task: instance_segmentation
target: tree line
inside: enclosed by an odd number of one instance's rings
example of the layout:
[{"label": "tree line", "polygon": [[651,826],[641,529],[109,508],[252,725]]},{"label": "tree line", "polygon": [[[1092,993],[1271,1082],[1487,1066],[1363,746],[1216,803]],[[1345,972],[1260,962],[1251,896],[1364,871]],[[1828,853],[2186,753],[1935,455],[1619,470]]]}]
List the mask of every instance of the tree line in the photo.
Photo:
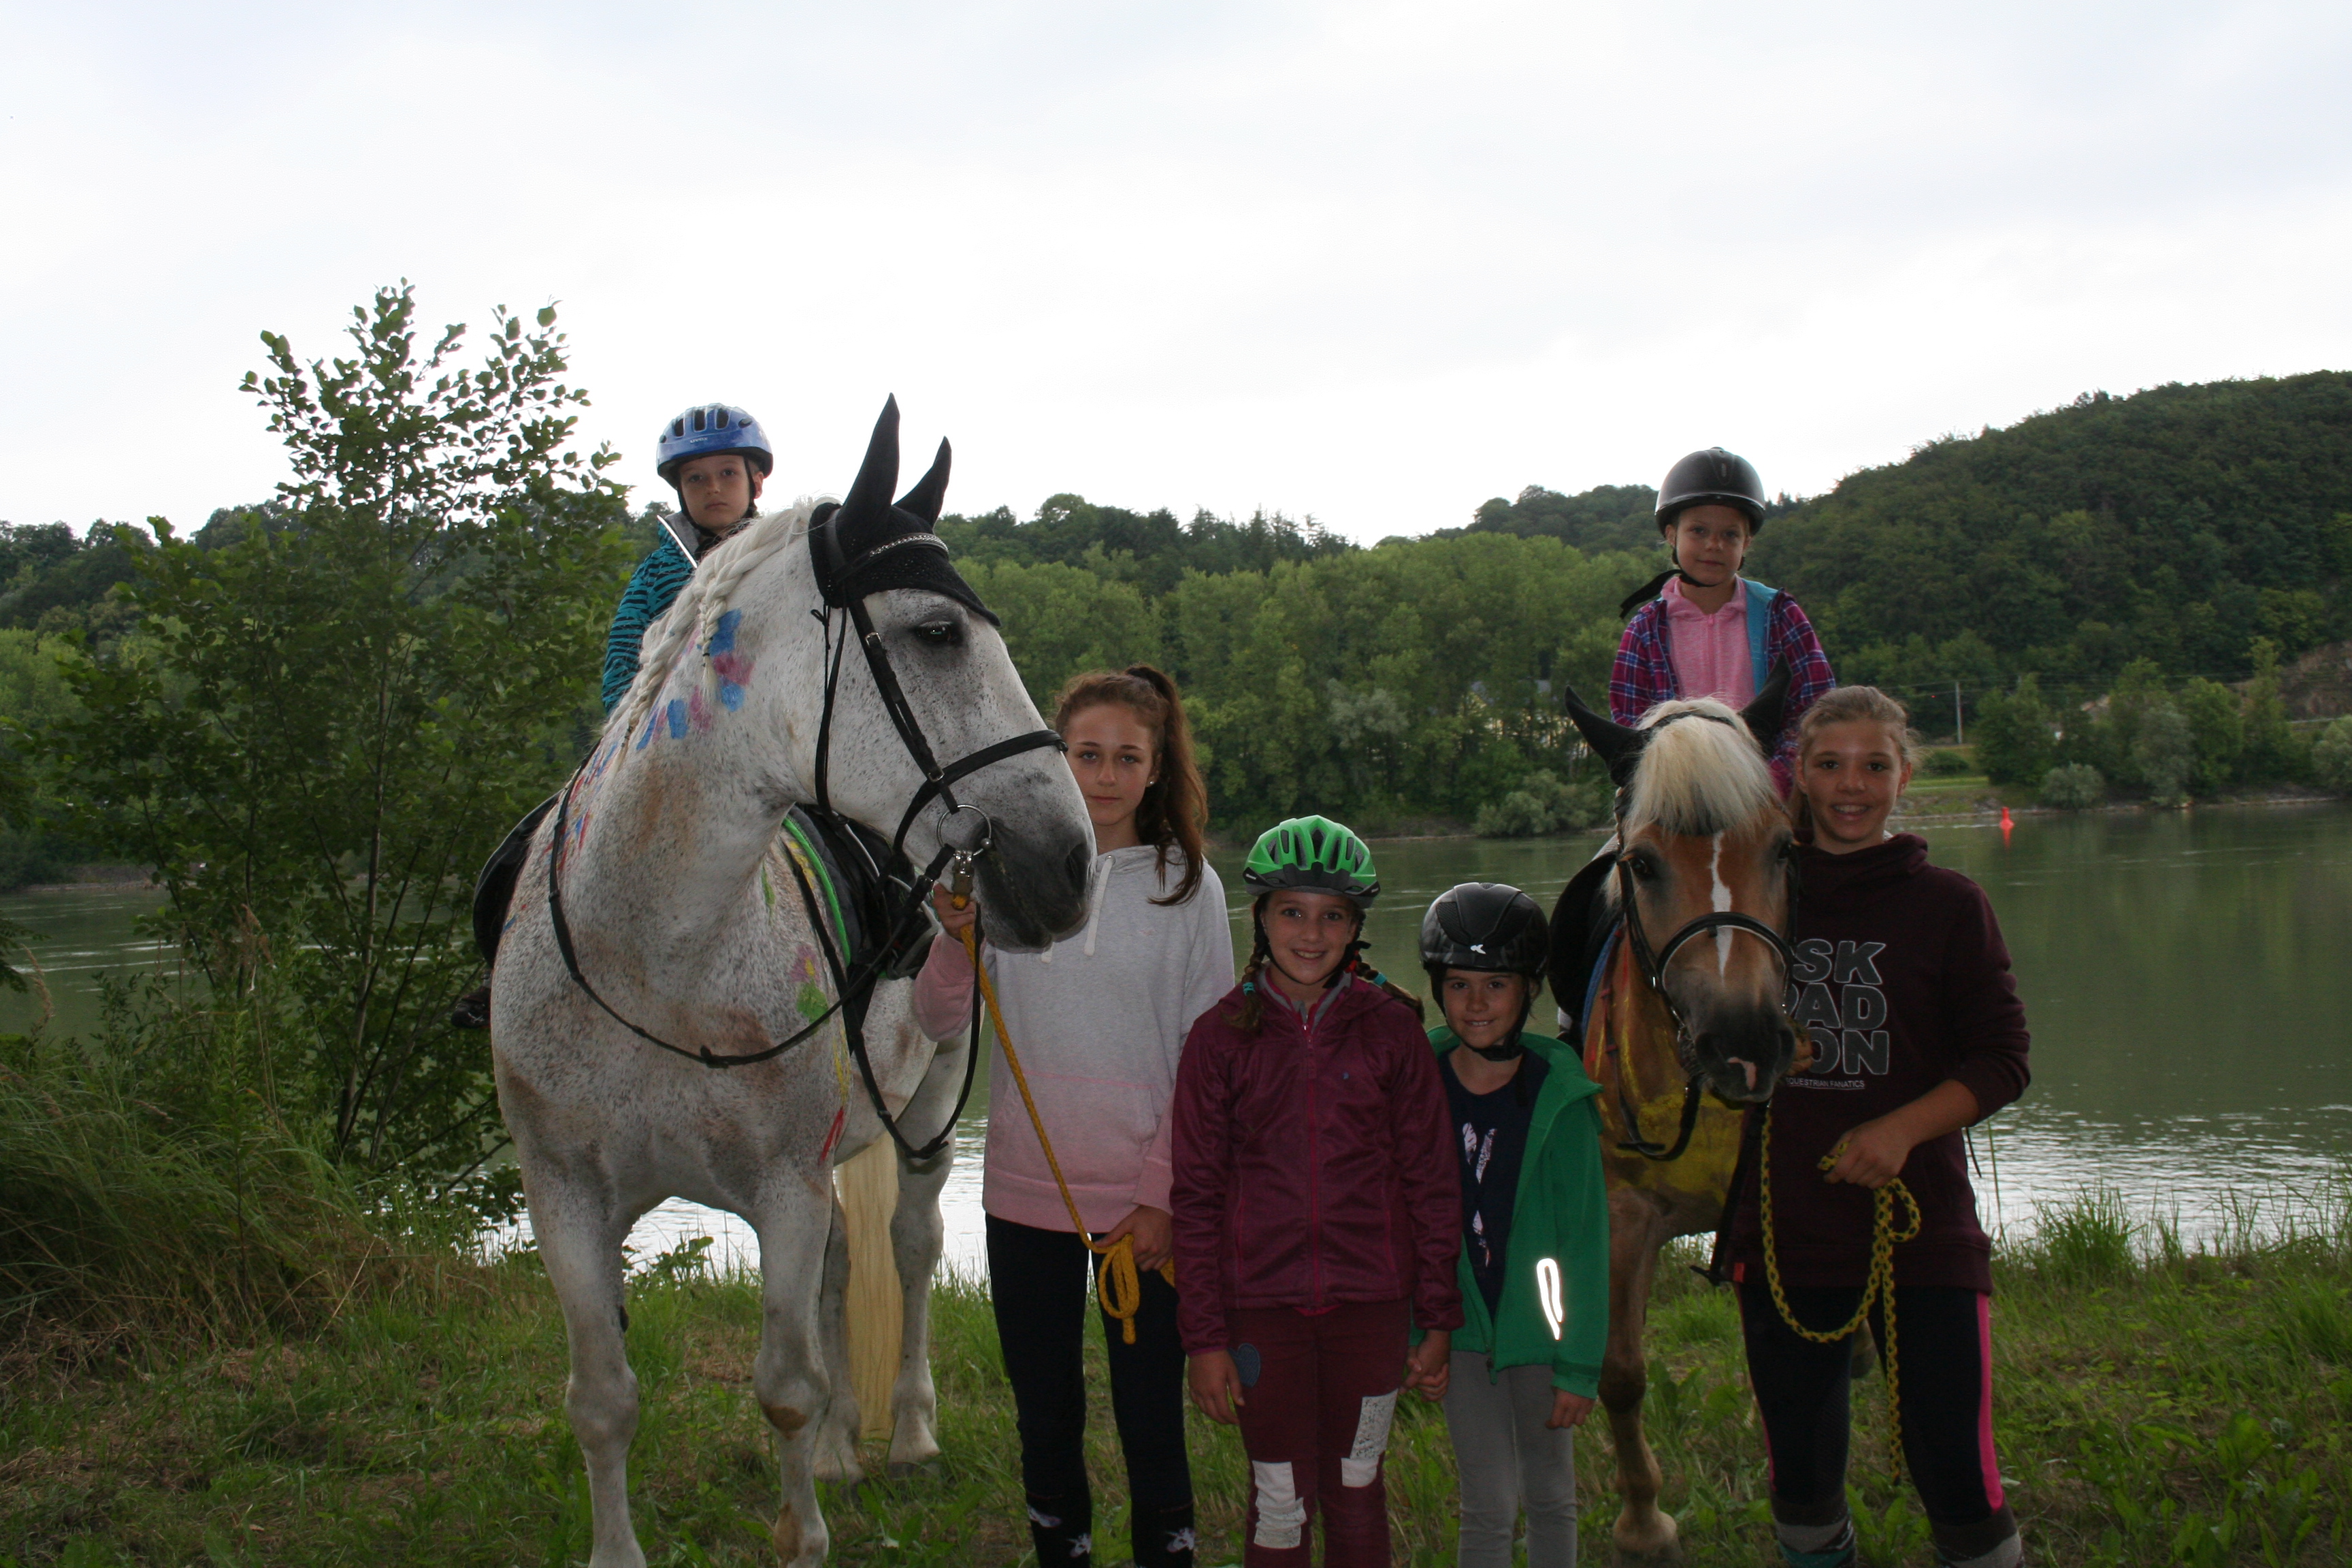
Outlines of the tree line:
[{"label": "tree line", "polygon": [[[0,807],[16,848],[151,866],[170,895],[159,924],[204,984],[123,1011],[118,1056],[185,1059],[190,1038],[231,1039],[258,1102],[336,1163],[365,1173],[478,1176],[498,1136],[482,1042],[447,1027],[447,1003],[478,974],[464,913],[472,870],[517,815],[562,779],[599,728],[594,689],[606,623],[650,527],[610,474],[614,453],[581,450],[555,312],[498,316],[478,353],[461,328],[425,332],[404,284],[355,310],[344,357],[306,359],[274,333],[245,390],[287,447],[293,475],[267,503],[217,511],[200,530],[0,528]],[[2329,780],[2336,753],[2288,724],[2278,691],[2282,660],[2346,630],[2348,378],[2316,376],[2095,400],[1847,479],[1829,497],[1774,504],[1755,567],[1812,609],[1842,677],[1917,686],[1958,679],[1979,759],[1997,780],[2175,796],[2286,778]],[[1569,684],[1600,704],[1622,624],[1617,603],[1660,563],[1648,489],[1630,485],[1486,501],[1464,527],[1360,547],[1307,521],[1132,511],[1058,494],[1025,521],[1002,510],[940,524],[1042,709],[1076,671],[1153,661],[1186,688],[1219,826],[1235,834],[1309,809],[1377,829],[1442,821],[1523,835],[1591,824],[1606,798],[1559,709]]]}]

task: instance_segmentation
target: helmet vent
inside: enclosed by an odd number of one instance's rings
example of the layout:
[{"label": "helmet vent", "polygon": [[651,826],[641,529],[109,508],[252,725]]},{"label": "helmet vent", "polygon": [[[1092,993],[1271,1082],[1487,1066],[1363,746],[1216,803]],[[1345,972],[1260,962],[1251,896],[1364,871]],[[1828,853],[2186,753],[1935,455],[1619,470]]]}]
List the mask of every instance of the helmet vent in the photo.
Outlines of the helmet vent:
[{"label": "helmet vent", "polygon": [[730,422],[727,409],[721,408],[716,412],[715,424],[718,428],[727,428]]}]

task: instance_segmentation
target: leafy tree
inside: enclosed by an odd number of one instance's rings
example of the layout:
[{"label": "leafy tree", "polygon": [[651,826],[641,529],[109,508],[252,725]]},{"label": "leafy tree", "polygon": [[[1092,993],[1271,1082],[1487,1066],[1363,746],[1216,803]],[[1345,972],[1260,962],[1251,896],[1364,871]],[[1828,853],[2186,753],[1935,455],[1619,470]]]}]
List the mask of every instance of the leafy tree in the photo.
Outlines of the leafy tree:
[{"label": "leafy tree", "polygon": [[2314,749],[2314,768],[2316,780],[2323,787],[2341,793],[2352,793],[2352,716],[2338,717],[2326,727]]},{"label": "leafy tree", "polygon": [[2099,805],[2105,798],[2106,790],[2105,781],[2095,768],[2084,763],[2063,763],[2053,768],[2042,782],[2038,797],[2042,805],[2060,810],[2084,810]]},{"label": "leafy tree", "polygon": [[2021,678],[2013,692],[1994,692],[1980,701],[1974,734],[1977,761],[1992,783],[2037,784],[2050,769],[2056,753],[2057,719],[2042,695],[2038,676],[2028,674]]},{"label": "leafy tree", "polygon": [[2239,694],[2218,683],[2199,677],[2185,684],[2176,701],[2192,736],[2195,760],[2192,780],[2196,794],[2208,796],[2219,794],[2234,776],[2244,746],[2245,724]]},{"label": "leafy tree", "polygon": [[2189,721],[2170,698],[2159,696],[2143,707],[2131,744],[2131,755],[2137,773],[2157,802],[2174,805],[2186,798],[2198,764],[2196,741]]},{"label": "leafy tree", "polygon": [[2252,784],[2282,781],[2294,776],[2301,757],[2280,689],[2280,647],[2269,637],[2256,637],[2249,647],[2254,674],[2244,690],[2242,775]]},{"label": "leafy tree", "polygon": [[1595,826],[1607,818],[1610,808],[1607,786],[1580,785],[1562,781],[1548,769],[1527,774],[1517,787],[1477,813],[1475,830],[1479,836],[1492,837],[1528,837],[1579,830]]},{"label": "leafy tree", "polygon": [[115,853],[157,868],[169,894],[168,927],[225,1003],[268,985],[282,987],[299,1021],[299,1072],[333,1155],[374,1170],[463,1173],[493,1146],[495,1110],[482,1037],[450,1031],[447,1005],[478,967],[464,916],[470,873],[506,826],[571,765],[567,721],[593,700],[602,636],[624,566],[621,492],[602,475],[614,455],[571,447],[579,391],[562,383],[565,353],[551,306],[531,325],[501,310],[478,365],[461,365],[462,324],[423,338],[406,284],[354,310],[351,358],[302,361],[284,336],[263,332],[270,370],[244,383],[287,446],[293,473],[276,505],[215,520],[200,546],[160,521],[126,590],[145,630],[71,671],[83,712],[62,727],[83,830]]}]

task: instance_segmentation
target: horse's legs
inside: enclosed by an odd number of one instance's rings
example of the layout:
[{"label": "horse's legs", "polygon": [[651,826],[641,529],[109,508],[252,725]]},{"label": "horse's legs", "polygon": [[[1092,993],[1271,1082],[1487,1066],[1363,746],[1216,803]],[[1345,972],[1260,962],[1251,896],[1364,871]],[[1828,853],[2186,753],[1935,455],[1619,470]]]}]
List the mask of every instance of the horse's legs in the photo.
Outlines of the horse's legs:
[{"label": "horse's legs", "polygon": [[630,1221],[613,1211],[609,1198],[585,1184],[525,1165],[533,1237],[566,1321],[571,1362],[565,1407],[586,1464],[593,1513],[593,1543],[589,1568],[645,1568],[646,1559],[634,1533],[627,1494],[626,1458],[640,1416],[636,1381],[625,1360],[621,1246]]},{"label": "horse's legs", "polygon": [[[826,1553],[830,1537],[816,1498],[814,1466],[817,1424],[825,1414],[830,1381],[824,1357],[821,1310],[830,1251],[829,1238],[841,1234],[838,1212],[826,1184],[814,1194],[803,1186],[770,1194],[751,1219],[760,1238],[763,1306],[761,1342],[753,1368],[754,1387],[762,1413],[778,1434],[782,1501],[772,1537],[780,1558],[790,1568],[816,1568]],[[837,1263],[839,1279],[846,1279],[845,1237]]]},{"label": "horse's legs", "polygon": [[852,1369],[846,1320],[846,1300],[851,1263],[845,1212],[836,1197],[831,1204],[831,1222],[826,1238],[822,1290],[819,1305],[824,1368],[826,1373],[826,1404],[813,1440],[812,1465],[815,1479],[854,1487],[864,1479],[858,1454],[862,1423]]},{"label": "horse's legs", "polygon": [[889,1231],[902,1297],[901,1363],[892,1391],[893,1433],[888,1460],[892,1474],[903,1474],[937,1458],[940,1451],[936,1434],[937,1399],[929,1357],[929,1305],[932,1280],[943,1249],[944,1226],[938,1201],[954,1163],[952,1146],[920,1165],[902,1162],[898,1202]]},{"label": "horse's legs", "polygon": [[[898,1199],[889,1227],[894,1260],[902,1297],[901,1361],[891,1395],[893,1431],[888,1460],[893,1474],[903,1474],[939,1457],[936,1393],[929,1358],[929,1305],[932,1281],[943,1249],[944,1225],[938,1203],[954,1164],[955,1152],[952,1139],[945,1149],[919,1165],[900,1158]],[[912,1125],[926,1138],[951,1113],[961,1087],[969,1044],[952,1040],[940,1045],[908,1110]]]},{"label": "horse's legs", "polygon": [[1645,1326],[1648,1302],[1660,1248],[1669,1237],[1670,1226],[1659,1205],[1650,1196],[1631,1188],[1611,1193],[1611,1318],[1599,1391],[1609,1415],[1617,1459],[1619,1486],[1623,1506],[1613,1530],[1614,1563],[1624,1568],[1651,1568],[1683,1563],[1675,1520],[1656,1507],[1663,1474],[1643,1430],[1642,1407],[1646,1392]]}]

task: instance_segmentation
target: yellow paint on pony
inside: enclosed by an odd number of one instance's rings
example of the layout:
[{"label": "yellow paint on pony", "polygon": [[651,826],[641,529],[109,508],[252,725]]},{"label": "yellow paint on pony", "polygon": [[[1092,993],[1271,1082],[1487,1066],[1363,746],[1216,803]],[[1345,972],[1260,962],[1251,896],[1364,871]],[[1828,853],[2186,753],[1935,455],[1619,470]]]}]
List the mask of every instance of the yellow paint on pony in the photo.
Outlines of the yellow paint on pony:
[{"label": "yellow paint on pony", "polygon": [[1719,1207],[1727,1193],[1738,1152],[1744,1111],[1708,1093],[1703,1095],[1691,1142],[1680,1158],[1658,1162],[1620,1146],[1637,1132],[1625,1125],[1624,1104],[1630,1101],[1640,1120],[1639,1134],[1670,1147],[1677,1132],[1688,1078],[1675,1057],[1675,1024],[1638,971],[1629,942],[1616,941],[1583,1036],[1585,1072],[1602,1089],[1597,1102],[1602,1121],[1604,1166],[1609,1185],[1689,1196]]}]

